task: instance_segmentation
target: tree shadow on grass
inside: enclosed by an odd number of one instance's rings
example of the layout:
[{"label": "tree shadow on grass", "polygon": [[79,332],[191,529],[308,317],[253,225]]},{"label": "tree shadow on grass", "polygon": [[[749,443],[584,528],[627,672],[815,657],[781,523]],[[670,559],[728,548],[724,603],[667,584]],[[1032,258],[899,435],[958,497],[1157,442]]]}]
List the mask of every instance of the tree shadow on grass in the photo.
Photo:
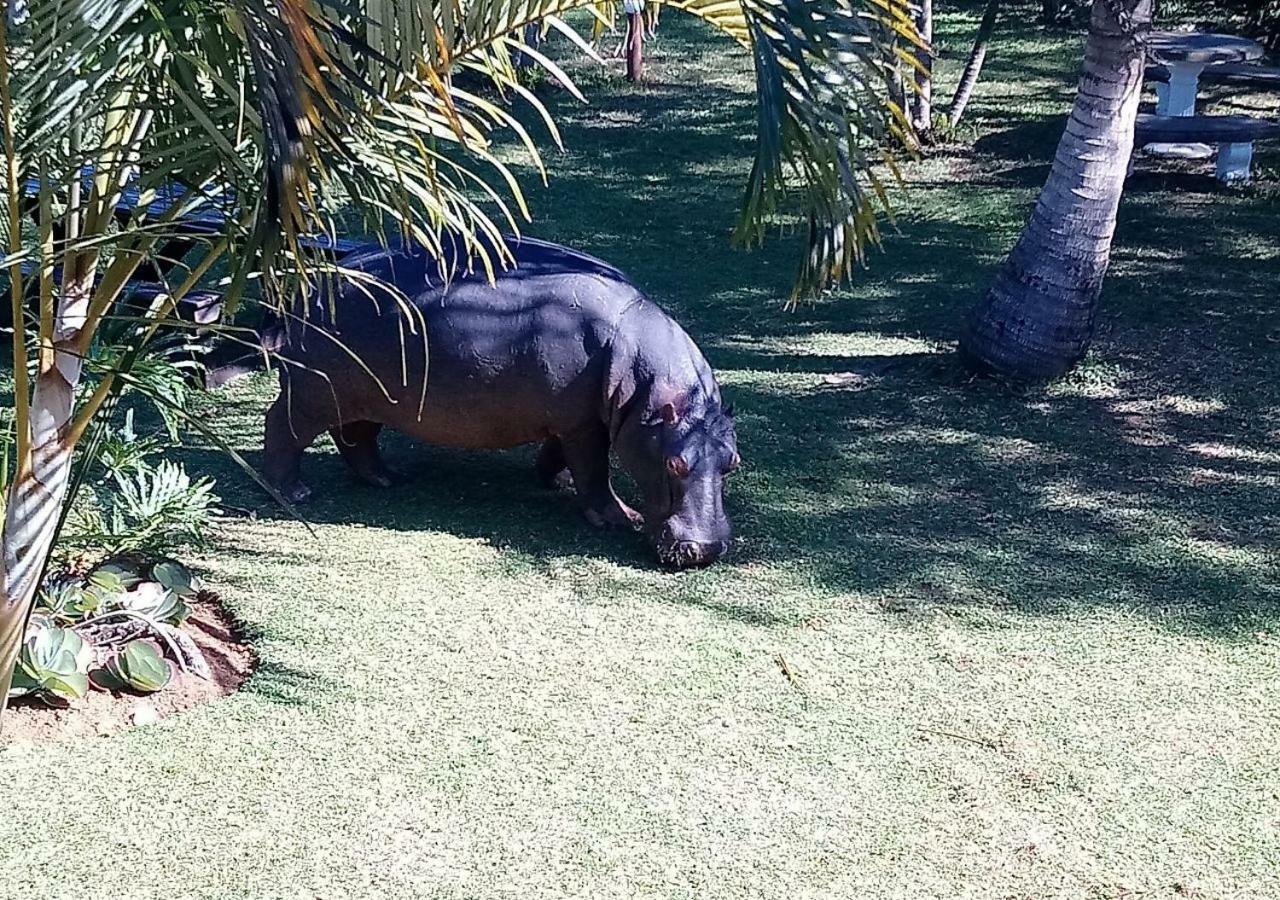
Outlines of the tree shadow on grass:
[{"label": "tree shadow on grass", "polygon": [[1108,401],[1038,392],[1028,396],[903,372],[857,391],[761,392],[741,403],[766,421],[789,415],[809,424],[795,435],[775,432],[758,442],[755,461],[773,485],[787,460],[806,459],[806,471],[793,473],[793,488],[755,497],[746,551],[760,559],[804,558],[822,582],[838,591],[904,597],[919,605],[1005,608],[1036,614],[1097,608],[1129,608],[1175,627],[1208,634],[1234,634],[1274,625],[1280,615],[1279,570],[1272,552],[1280,527],[1271,511],[1280,481],[1280,457],[1255,435],[1230,429],[1231,413],[1208,413],[1173,396]]},{"label": "tree shadow on grass", "polygon": [[974,142],[974,153],[993,165],[1013,163],[1040,163],[1047,167],[1063,134],[1067,119],[1066,115],[1060,116],[1030,118],[1016,124],[1006,125],[999,130],[982,136]]},{"label": "tree shadow on grass", "polygon": [[[335,453],[310,451],[304,463],[303,476],[314,489],[313,500],[299,511],[313,525],[361,525],[391,530],[444,533],[467,539],[479,539],[504,553],[493,564],[501,570],[514,563],[545,573],[569,560],[608,564],[595,569],[592,577],[601,582],[615,580],[623,592],[632,578],[666,577],[666,600],[702,607],[745,624],[773,626],[785,622],[769,610],[692,588],[675,573],[664,574],[644,536],[618,529],[594,529],[583,517],[573,493],[543,488],[534,475],[533,447],[502,451],[460,451],[427,446],[385,430],[381,441],[386,460],[402,478],[393,489],[380,489],[356,482]],[[253,515],[265,521],[291,519],[238,472],[228,469],[226,459],[212,450],[189,450],[186,462],[194,470],[218,472],[219,485],[242,502],[253,500]],[[260,453],[251,450],[245,456],[255,465],[260,462]],[[628,493],[625,477],[620,480],[619,492]]]},{"label": "tree shadow on grass", "polygon": [[[1174,395],[1143,396],[1124,390],[1124,376],[1113,378],[1103,393],[1121,389],[1115,400],[1090,396],[1090,383],[1024,394],[966,382],[945,355],[910,354],[905,361],[895,357],[850,358],[842,362],[865,379],[853,388],[769,380],[732,384],[725,390],[737,401],[746,468],[727,493],[740,540],[725,572],[762,564],[803,572],[830,597],[890,599],[916,609],[994,609],[1042,616],[1098,608],[1132,610],[1179,630],[1230,637],[1280,622],[1279,571],[1271,549],[1280,535],[1280,518],[1273,513],[1280,476],[1280,455],[1228,410]],[[600,579],[655,573],[653,558],[640,536],[593,530],[582,521],[570,496],[543,490],[533,478],[531,451],[459,452],[425,447],[396,436],[388,442],[388,459],[410,477],[392,493],[355,485],[334,453],[311,453],[305,474],[319,490],[306,515],[314,522],[437,531],[482,540],[547,570],[568,559],[598,560],[622,571]],[[749,624],[796,624],[792,612],[742,604],[697,573],[665,582],[671,602],[692,603]],[[784,373],[801,360],[777,362]],[[264,505],[261,516],[282,515]]]},{"label": "tree shadow on grass", "polygon": [[[751,255],[726,248],[750,160],[750,104],[741,93],[703,84],[694,91],[661,84],[620,91],[589,112],[555,103],[570,150],[550,187],[531,198],[539,214],[535,235],[579,247],[618,264],[678,316],[725,375],[726,394],[737,402],[745,468],[727,493],[740,544],[724,568],[664,579],[661,595],[753,624],[794,624],[799,613],[735,600],[732,572],[761,565],[794,572],[837,602],[874,602],[914,610],[994,609],[1037,616],[1121,608],[1184,631],[1235,637],[1279,620],[1276,495],[1280,480],[1280,415],[1272,379],[1280,348],[1267,340],[1280,261],[1264,244],[1280,217],[1266,193],[1181,191],[1181,182],[1137,180],[1124,200],[1095,359],[1060,387],[1024,392],[966,382],[945,350],[965,309],[979,297],[1022,222],[1009,210],[1027,207],[1063,130],[1061,116],[1036,116],[977,143],[977,184],[935,182],[908,195],[898,229],[850,291],[790,313],[781,308],[800,252],[797,235],[773,240]],[[354,485],[333,453],[309,455],[305,475],[317,490],[313,521],[447,532],[511,550],[496,562],[552,569],[567,560],[604,563],[590,571],[593,581],[649,578],[655,566],[640,536],[594,531],[582,523],[570,498],[537,487],[528,450],[466,453],[426,448],[391,439],[389,458],[412,478],[391,494]],[[283,516],[264,503],[262,516]]]},{"label": "tree shadow on grass", "polygon": [[257,664],[249,678],[239,690],[261,698],[275,705],[294,707],[315,707],[335,703],[354,694],[349,688],[333,679],[313,671],[307,671],[288,666],[274,660],[264,660]]}]

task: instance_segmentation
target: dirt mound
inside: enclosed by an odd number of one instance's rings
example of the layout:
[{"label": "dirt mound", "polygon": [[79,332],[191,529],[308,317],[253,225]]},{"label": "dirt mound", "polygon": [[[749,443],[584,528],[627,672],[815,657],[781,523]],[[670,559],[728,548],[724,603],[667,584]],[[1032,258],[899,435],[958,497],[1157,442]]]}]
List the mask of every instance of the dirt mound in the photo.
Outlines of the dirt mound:
[{"label": "dirt mound", "polygon": [[249,646],[240,637],[230,618],[214,601],[202,600],[191,604],[191,614],[183,627],[203,652],[212,672],[212,679],[206,680],[189,673],[176,672],[170,684],[157,693],[143,696],[125,692],[118,693],[95,690],[66,709],[55,709],[25,698],[13,701],[0,724],[0,744],[45,743],[78,737],[111,735],[132,726],[149,724],[200,704],[217,700],[237,690],[249,676],[256,662]]}]

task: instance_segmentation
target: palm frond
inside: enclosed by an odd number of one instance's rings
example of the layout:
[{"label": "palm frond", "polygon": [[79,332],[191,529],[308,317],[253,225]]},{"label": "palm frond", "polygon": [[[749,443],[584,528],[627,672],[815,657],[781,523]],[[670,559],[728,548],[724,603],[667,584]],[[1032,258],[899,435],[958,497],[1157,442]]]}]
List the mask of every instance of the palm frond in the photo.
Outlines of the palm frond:
[{"label": "palm frond", "polygon": [[[877,218],[890,212],[888,193],[877,168],[885,161],[886,138],[909,148],[913,143],[910,122],[891,99],[904,44],[919,45],[908,0],[673,0],[669,5],[706,20],[752,52],[758,91],[757,149],[734,238],[748,246],[763,241],[769,227],[794,199],[810,224],[809,249],[797,275],[794,296],[815,293],[844,277],[879,235]],[[579,0],[532,0],[522,3],[481,3],[474,0],[441,0],[424,6],[436,16],[431,28],[422,29],[423,21],[397,22],[367,35],[379,54],[392,59],[408,43],[427,44],[416,85],[405,89],[415,103],[436,111],[454,127],[460,149],[474,153],[483,146],[458,127],[460,117],[477,113],[449,84],[450,69],[464,60],[489,77],[502,90],[519,85],[511,64],[514,35],[527,23],[551,19],[561,31],[563,13],[580,7],[592,10],[598,23],[611,21],[612,4]],[[569,80],[553,62],[535,51],[531,57],[567,85]],[[897,173],[889,159],[888,175]]]},{"label": "palm frond", "polygon": [[[186,188],[184,215],[213,210],[239,269],[267,272],[267,290],[283,297],[301,269],[275,266],[279,254],[306,261],[299,236],[333,231],[334,217],[349,199],[366,216],[361,226],[390,239],[389,229],[429,247],[439,247],[445,229],[461,236],[469,252],[490,272],[503,263],[497,233],[517,229],[530,213],[513,172],[489,150],[494,132],[514,129],[539,171],[543,161],[509,102],[519,102],[550,123],[546,109],[521,83],[512,58],[518,50],[576,92],[556,61],[514,38],[529,23],[549,21],[559,33],[573,33],[561,15],[600,4],[577,0],[390,2],[386,0],[229,0],[225,5],[185,0],[30,0],[30,36],[15,83],[25,86],[15,101],[30,121],[19,151],[25,166],[40,166],[64,197],[91,169],[95,177],[83,203],[90,218],[108,207],[133,229],[157,228],[149,192],[176,183]],[[758,90],[756,153],[734,238],[745,245],[762,241],[772,223],[795,202],[810,221],[810,247],[797,279],[797,294],[815,292],[846,273],[877,234],[876,217],[887,210],[887,194],[874,173],[886,135],[908,136],[911,130],[900,110],[886,106],[897,38],[915,39],[906,0],[677,0],[670,5],[708,21],[752,52]],[[454,83],[463,71],[486,78],[501,99],[495,102]],[[71,154],[71,122],[96,122]],[[128,176],[135,179],[134,205],[118,190]],[[79,233],[89,240],[105,225],[100,217]],[[145,252],[161,242],[156,233],[136,246]]]}]

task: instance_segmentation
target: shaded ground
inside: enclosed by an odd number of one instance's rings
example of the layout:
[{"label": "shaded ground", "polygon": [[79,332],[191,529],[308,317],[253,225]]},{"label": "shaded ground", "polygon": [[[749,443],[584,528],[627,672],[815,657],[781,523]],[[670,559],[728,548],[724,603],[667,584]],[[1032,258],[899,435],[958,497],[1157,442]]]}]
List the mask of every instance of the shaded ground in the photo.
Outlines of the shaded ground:
[{"label": "shaded ground", "polygon": [[[0,785],[12,811],[0,864],[0,896],[171,896],[175,884],[197,897],[602,897],[1259,897],[1280,894],[1277,746],[1277,487],[1280,483],[1277,155],[1260,154],[1258,184],[1228,191],[1196,172],[1138,173],[1125,200],[1096,354],[1064,385],[1025,393],[965,381],[947,355],[957,322],[1016,235],[1046,171],[1073,88],[1078,39],[1004,28],[973,110],[976,147],[913,164],[897,230],[851,290],[790,314],[781,308],[798,251],[791,237],[748,255],[726,247],[751,148],[747,61],[672,14],[652,52],[649,86],[583,70],[590,107],[554,96],[568,151],[554,157],[552,185],[531,191],[538,234],[615,260],[675,313],[703,345],[737,405],[746,467],[729,492],[740,541],[733,563],[681,576],[658,573],[637,540],[583,527],[568,500],[535,487],[530,452],[455,454],[391,441],[390,461],[415,477],[391,495],[352,485],[330,447],[308,458],[315,534],[266,506],[213,450],[191,452],[189,467],[218,473],[226,499],[261,516],[228,522],[206,568],[252,631],[263,665],[238,696],[112,740],[2,755]],[[238,385],[217,407],[222,429],[255,460],[269,381]],[[951,77],[977,19],[950,13],[942,22]],[[85,753],[107,761],[111,776],[65,783],[66,766]]]}]

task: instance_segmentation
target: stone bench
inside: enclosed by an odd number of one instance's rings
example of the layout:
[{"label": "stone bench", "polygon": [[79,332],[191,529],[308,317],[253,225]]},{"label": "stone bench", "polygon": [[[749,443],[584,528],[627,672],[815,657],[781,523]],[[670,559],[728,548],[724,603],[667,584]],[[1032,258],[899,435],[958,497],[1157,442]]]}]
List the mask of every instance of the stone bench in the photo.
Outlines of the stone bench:
[{"label": "stone bench", "polygon": [[1202,143],[1218,145],[1217,177],[1224,182],[1245,182],[1250,179],[1254,141],[1280,139],[1280,121],[1265,120],[1243,115],[1215,116],[1167,116],[1139,114],[1135,129],[1135,148],[1154,143]]}]

